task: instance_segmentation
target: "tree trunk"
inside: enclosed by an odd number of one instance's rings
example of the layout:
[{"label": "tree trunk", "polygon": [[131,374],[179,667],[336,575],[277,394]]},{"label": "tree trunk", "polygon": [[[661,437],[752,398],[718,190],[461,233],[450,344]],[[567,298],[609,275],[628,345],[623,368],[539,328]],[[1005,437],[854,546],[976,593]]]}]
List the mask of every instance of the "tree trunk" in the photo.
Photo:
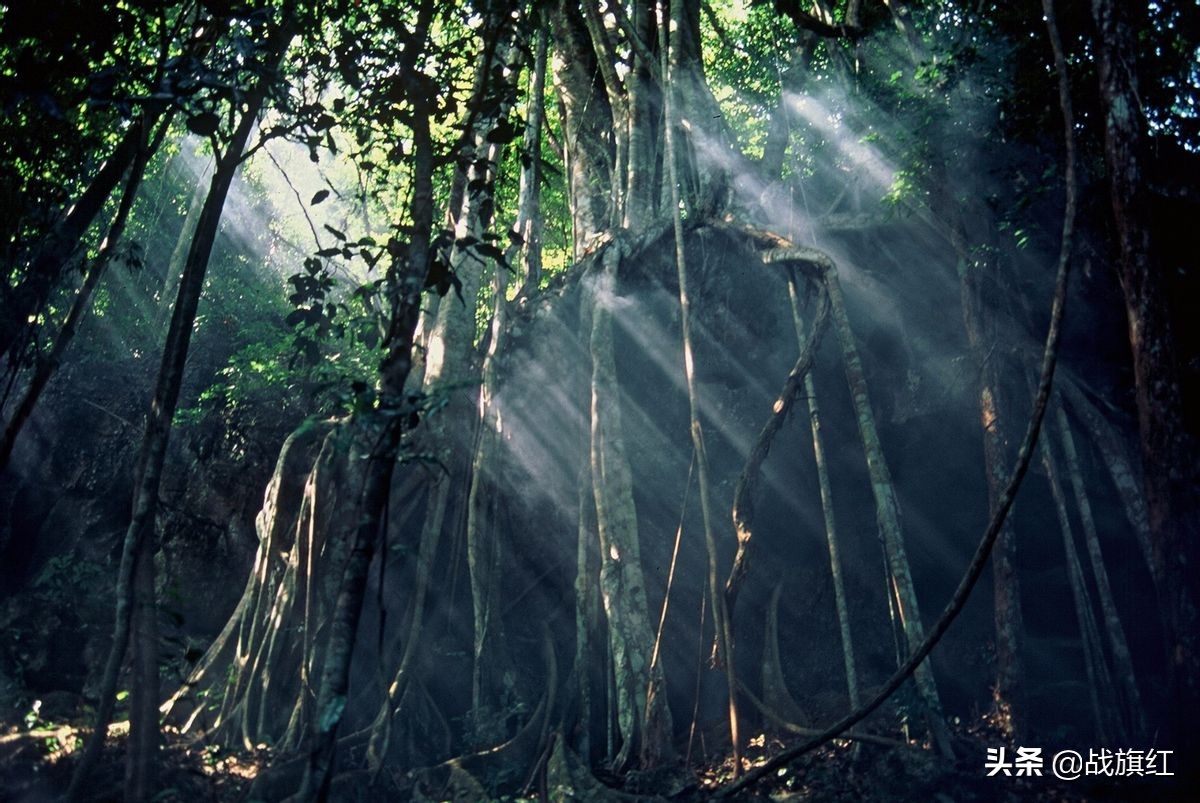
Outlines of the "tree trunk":
[{"label": "tree trunk", "polygon": [[655,25],[650,0],[634,0],[632,10],[632,34],[647,51],[635,45],[633,49],[636,55],[632,70],[627,79],[628,93],[628,143],[624,228],[633,229],[656,214],[658,208],[655,175],[659,156],[656,146],[656,134],[661,113],[661,96],[652,72],[656,64],[648,50],[655,41]]},{"label": "tree trunk", "polygon": [[[853,647],[847,601],[842,572],[832,497],[832,493],[821,429],[819,408],[813,373],[810,369],[804,375],[804,389],[807,402],[824,524],[826,535],[839,629],[841,639],[850,708],[855,710],[859,705],[856,664]],[[789,292],[799,349],[803,352],[807,346],[801,316],[797,277],[794,270],[789,274]]]},{"label": "tree trunk", "polygon": [[[498,380],[496,360],[506,316],[506,268],[485,257],[480,250],[492,221],[495,182],[502,146],[489,140],[490,133],[506,118],[514,100],[520,71],[523,34],[501,24],[497,31],[498,41],[490,60],[480,61],[481,79],[495,73],[498,64],[510,69],[505,83],[491,91],[495,100],[477,115],[469,144],[464,199],[455,230],[455,242],[449,257],[450,267],[461,283],[463,302],[441,303],[431,335],[431,345],[424,380],[427,391],[455,394],[448,411],[461,410],[462,420],[473,420],[474,450],[465,478],[452,475],[443,481],[467,482],[466,547],[474,616],[472,691],[472,721],[475,740],[491,744],[505,737],[491,726],[498,714],[492,708],[502,698],[501,687],[505,682],[505,662],[501,657],[504,639],[497,602],[499,549],[495,519],[496,502],[492,474],[498,449],[498,413],[491,401]],[[493,315],[491,338],[482,370],[474,362],[475,312],[484,269],[493,267]],[[456,449],[443,417],[431,427],[432,440],[447,466],[456,466]],[[482,386],[468,391],[475,399],[475,416],[469,415],[465,392],[454,388],[453,384],[478,381],[482,372]],[[536,184],[526,184],[522,196],[527,202],[536,197]]]},{"label": "tree trunk", "polygon": [[422,291],[429,270],[433,212],[433,146],[430,133],[429,99],[421,97],[419,82],[409,86],[409,100],[415,108],[411,120],[414,159],[413,190],[410,206],[412,232],[403,265],[398,266],[398,296],[391,312],[385,355],[379,367],[383,419],[376,427],[364,421],[364,447],[355,457],[366,458],[365,477],[351,509],[356,516],[350,547],[331,620],[313,718],[311,743],[300,788],[293,801],[326,800],[332,782],[338,731],[349,695],[350,668],[367,584],[367,575],[381,530],[385,525],[392,478],[407,420],[405,390],[413,364],[412,353]]},{"label": "tree trunk", "polygon": [[1156,573],[1148,511],[1146,505],[1144,476],[1137,455],[1129,452],[1124,436],[1072,382],[1063,382],[1059,388],[1071,410],[1091,437],[1093,443],[1098,449],[1124,508],[1127,517],[1137,539],[1156,591],[1161,588],[1161,580]]},{"label": "tree trunk", "polygon": [[[352,451],[352,459],[365,459],[367,463],[362,481],[362,488],[352,509],[359,515],[351,539],[350,553],[344,568],[339,591],[328,627],[329,635],[324,645],[324,663],[320,678],[314,714],[312,743],[301,787],[294,801],[326,800],[332,779],[337,733],[349,696],[349,671],[365,594],[367,574],[381,529],[403,429],[400,416],[392,415],[377,434],[369,431],[364,433],[365,449]],[[409,268],[414,274],[418,269],[411,262]]]},{"label": "tree trunk", "polygon": [[1120,720],[1114,721],[1111,703],[1115,702],[1114,696],[1105,692],[1111,690],[1111,683],[1100,645],[1090,597],[1074,541],[1065,496],[1057,467],[1048,439],[1043,439],[1039,445],[1042,462],[1046,472],[1063,539],[1067,573],[1076,613],[1089,696],[1097,737],[1102,745],[1113,744],[1113,736],[1120,733],[1119,742],[1124,744],[1129,739],[1121,729]]},{"label": "tree trunk", "polygon": [[1150,216],[1152,204],[1143,173],[1143,137],[1147,128],[1138,94],[1137,62],[1139,25],[1132,5],[1108,0],[1093,0],[1092,8],[1099,34],[1096,44],[1100,91],[1105,118],[1105,149],[1113,211],[1120,247],[1119,275],[1124,295],[1134,370],[1136,397],[1156,574],[1161,580],[1159,603],[1165,630],[1168,661],[1171,746],[1181,758],[1180,775],[1190,778],[1200,777],[1200,737],[1194,723],[1200,718],[1200,495],[1196,491],[1200,476],[1197,441],[1186,422],[1180,363],[1171,317],[1166,268],[1154,254]]},{"label": "tree trunk", "polygon": [[1146,733],[1145,720],[1131,655],[1114,599],[1081,469],[1079,458],[1066,416],[1060,404],[1056,406],[1056,422],[1071,485],[1075,498],[1099,599],[1114,666],[1124,698],[1122,707],[1129,726],[1129,731],[1136,741],[1144,740]]},{"label": "tree trunk", "polygon": [[[144,625],[145,617],[154,617],[153,588],[147,605],[145,583],[153,583],[154,525],[160,484],[172,420],[178,399],[198,305],[209,260],[229,189],[274,78],[267,74],[248,92],[240,121],[218,162],[188,255],[162,357],[154,397],[150,407],[137,468],[132,519],[125,536],[115,595],[116,609],[113,641],[103,675],[94,730],[67,792],[68,800],[77,798],[99,755],[113,712],[118,675],[128,646],[134,594],[139,594],[143,638],[154,637],[154,629]],[[155,703],[143,706],[131,722],[129,762],[127,796],[130,801],[152,797],[153,774],[157,763],[158,703],[157,644],[139,641],[140,661],[154,661],[155,671],[143,679],[142,693]],[[276,67],[290,41],[293,21],[285,10],[285,19],[267,46]],[[138,589],[133,586],[139,572]]]},{"label": "tree trunk", "polygon": [[[499,507],[497,467],[503,423],[494,399],[500,379],[498,361],[508,325],[507,270],[518,255],[522,256],[524,284],[521,294],[536,293],[541,273],[541,244],[540,181],[541,133],[546,64],[547,36],[545,24],[538,22],[526,124],[523,138],[517,215],[513,227],[520,238],[506,250],[504,264],[492,262],[492,313],[482,367],[476,425],[477,429],[467,500],[467,525],[466,540],[474,613],[474,652],[471,713],[477,738],[483,743],[501,741],[507,734],[484,725],[497,722],[502,711],[495,708],[513,689],[512,668],[504,649],[506,641],[499,609],[499,577],[501,558],[497,517]],[[486,227],[488,220],[479,220]]]},{"label": "tree trunk", "polygon": [[542,245],[544,222],[540,206],[540,195],[542,179],[542,129],[544,121],[546,65],[548,45],[547,22],[539,20],[530,82],[527,118],[521,154],[522,167],[519,190],[517,232],[520,237],[521,271],[522,279],[520,294],[526,297],[538,290],[542,274]]},{"label": "tree trunk", "polygon": [[140,801],[152,798],[157,790],[158,752],[161,741],[158,720],[159,689],[158,636],[155,577],[155,546],[152,534],[148,534],[141,542],[136,558],[132,593],[133,601],[131,616],[132,642],[132,671],[130,697],[130,725],[125,772],[126,801]]},{"label": "tree trunk", "polygon": [[[937,194],[939,211],[950,220],[949,235],[955,251],[960,288],[961,313],[968,343],[979,373],[977,390],[989,511],[994,513],[1007,482],[1009,467],[1013,464],[1015,432],[1013,422],[1018,405],[1009,389],[1022,378],[1012,363],[1015,357],[1005,343],[1015,323],[1007,313],[1006,292],[997,251],[989,230],[981,234],[985,244],[976,247],[967,231],[969,222],[988,219],[980,204],[972,203],[970,212],[964,213],[952,194],[949,176],[942,176],[945,188]],[[1022,651],[1024,631],[1019,580],[1016,571],[1016,535],[1010,521],[1002,528],[992,555],[993,609],[995,632],[996,677],[993,689],[993,712],[998,724],[1010,737],[1019,739],[1025,728],[1026,708],[1024,698],[1025,675]]]},{"label": "tree trunk", "polygon": [[654,636],[649,617],[633,493],[633,479],[624,444],[613,340],[612,314],[609,304],[616,291],[621,252],[619,243],[605,247],[592,277],[590,350],[592,362],[590,458],[601,555],[600,589],[609,625],[621,746],[613,764],[625,767],[635,755],[646,768],[664,763],[671,754],[671,721],[661,665],[651,665]]},{"label": "tree trunk", "polygon": [[493,310],[487,351],[484,358],[476,421],[477,433],[468,490],[466,545],[473,603],[474,627],[471,713],[476,737],[482,744],[499,742],[508,735],[489,726],[502,712],[494,709],[512,689],[504,687],[511,682],[511,668],[504,654],[503,624],[500,612],[498,578],[501,549],[496,525],[497,495],[496,468],[503,422],[495,401],[498,378],[497,358],[501,348],[507,319],[506,267],[493,263],[492,278]]},{"label": "tree trunk", "polygon": [[574,228],[574,251],[576,259],[581,258],[596,236],[607,228],[612,206],[610,195],[613,179],[614,154],[612,140],[613,116],[588,34],[569,0],[561,0],[553,6],[550,16],[555,45],[554,80],[561,103],[564,144],[567,155],[567,181]]},{"label": "tree trunk", "polygon": [[[596,581],[600,571],[598,566],[596,509],[590,461],[585,459],[578,482],[578,513],[575,591],[575,649],[573,679],[576,686],[577,713],[574,728],[577,737],[574,742],[580,755],[587,761],[591,760],[596,726],[594,711],[598,689],[596,666],[603,663],[596,637],[597,624],[602,620]],[[584,444],[584,455],[590,451],[590,444]],[[586,325],[590,333],[590,315]]]},{"label": "tree trunk", "polygon": [[[993,695],[996,716],[1001,729],[1012,738],[1019,738],[1025,732],[1024,669],[1022,654],[1024,631],[1019,580],[1016,570],[1016,537],[1010,522],[1002,529],[992,555],[993,590],[996,656],[996,678]],[[993,372],[986,370],[993,378],[980,388],[980,407],[990,511],[994,511],[1006,481],[1010,454],[1007,439],[1000,435],[1000,417],[999,384]]]},{"label": "tree trunk", "polygon": [[[659,42],[662,53],[662,72],[666,78],[663,96],[665,129],[665,159],[670,187],[676,273],[678,284],[684,374],[689,406],[689,425],[696,466],[705,542],[708,559],[708,580],[716,637],[717,657],[723,668],[727,683],[729,725],[734,778],[742,772],[737,695],[736,664],[729,609],[718,585],[718,558],[707,454],[700,416],[700,401],[695,380],[695,366],[691,322],[691,300],[689,294],[682,212],[676,127],[682,121],[676,108],[678,73],[677,53],[681,48],[682,2],[672,3],[670,24],[665,23],[664,4],[659,0]],[[740,547],[745,543],[739,531],[737,535]]]},{"label": "tree trunk", "polygon": [[[865,376],[849,320],[836,271],[828,270],[825,280],[830,299],[833,325],[842,351],[844,365],[857,420],[876,506],[876,516],[898,605],[898,612],[910,652],[924,641],[924,631],[899,522],[899,510],[891,477],[879,438],[867,389]],[[948,757],[953,755],[933,674],[926,660],[916,669],[915,678],[925,710],[928,727],[939,752]]]}]

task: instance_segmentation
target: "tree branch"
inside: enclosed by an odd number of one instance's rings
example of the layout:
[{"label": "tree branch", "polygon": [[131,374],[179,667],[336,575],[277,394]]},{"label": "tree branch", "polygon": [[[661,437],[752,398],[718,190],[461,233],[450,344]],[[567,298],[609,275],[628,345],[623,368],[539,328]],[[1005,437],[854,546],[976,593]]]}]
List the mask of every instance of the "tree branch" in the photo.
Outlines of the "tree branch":
[{"label": "tree branch", "polygon": [[848,23],[828,23],[802,9],[798,0],[775,0],[774,5],[775,11],[789,17],[797,27],[824,37],[833,38],[858,39],[865,35],[865,31],[859,26]]}]

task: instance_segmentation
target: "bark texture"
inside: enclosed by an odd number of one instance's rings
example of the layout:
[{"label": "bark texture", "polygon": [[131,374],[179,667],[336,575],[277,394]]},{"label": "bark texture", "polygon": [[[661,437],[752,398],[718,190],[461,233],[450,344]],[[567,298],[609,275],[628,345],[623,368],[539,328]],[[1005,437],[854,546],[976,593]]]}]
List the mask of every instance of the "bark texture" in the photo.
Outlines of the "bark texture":
[{"label": "bark texture", "polygon": [[662,667],[651,663],[654,635],[648,608],[630,466],[625,452],[613,340],[612,305],[617,293],[617,276],[622,254],[619,243],[606,247],[597,261],[590,288],[591,328],[589,346],[592,364],[591,401],[591,472],[600,550],[600,589],[608,624],[615,682],[617,719],[622,742],[613,764],[622,768],[635,759],[645,767],[663,763],[670,755],[671,716],[666,700]]},{"label": "bark texture", "polygon": [[1097,45],[1099,85],[1105,117],[1105,149],[1113,216],[1120,246],[1119,274],[1124,296],[1134,375],[1155,573],[1161,580],[1159,601],[1166,634],[1171,705],[1171,738],[1184,763],[1180,774],[1193,778],[1200,776],[1200,739],[1194,724],[1200,717],[1200,494],[1195,493],[1200,473],[1200,454],[1195,433],[1187,427],[1180,367],[1166,283],[1167,269],[1155,254],[1150,212],[1153,200],[1146,186],[1144,145],[1147,126],[1138,97],[1138,12],[1135,6],[1110,0],[1093,0],[1092,9],[1099,35]]}]

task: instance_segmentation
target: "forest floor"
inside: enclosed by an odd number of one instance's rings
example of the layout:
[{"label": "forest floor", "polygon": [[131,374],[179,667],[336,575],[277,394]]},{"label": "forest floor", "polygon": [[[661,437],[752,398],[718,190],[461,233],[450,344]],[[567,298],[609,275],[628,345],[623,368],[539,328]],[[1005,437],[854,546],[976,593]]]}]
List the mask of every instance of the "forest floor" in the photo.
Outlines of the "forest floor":
[{"label": "forest floor", "polygon": [[[1122,783],[1057,780],[1046,765],[1043,777],[988,776],[985,764],[988,748],[1001,744],[983,727],[970,730],[959,728],[955,735],[958,760],[951,763],[920,747],[886,747],[837,741],[796,761],[734,799],[748,801],[832,801],[850,803],[900,802],[960,803],[964,801],[1104,801],[1187,799],[1155,778],[1129,779]],[[271,751],[243,752],[228,751],[168,733],[164,750],[159,803],[221,803],[245,800],[253,779],[272,759]],[[46,803],[60,798],[74,767],[79,732],[73,725],[43,726],[14,728],[0,735],[0,800],[4,803]],[[732,760],[719,758],[688,773],[632,773],[624,778],[604,777],[614,788],[578,796],[550,796],[557,800],[614,801],[652,800],[691,803],[709,799],[716,788],[730,779]],[[85,799],[94,803],[123,800],[124,723],[118,723]],[[785,748],[789,742],[761,735],[752,740],[743,759],[750,765],[758,764]],[[360,789],[354,798],[360,800],[432,799],[394,788],[389,791]],[[547,799],[544,789],[497,798],[508,801]]]}]

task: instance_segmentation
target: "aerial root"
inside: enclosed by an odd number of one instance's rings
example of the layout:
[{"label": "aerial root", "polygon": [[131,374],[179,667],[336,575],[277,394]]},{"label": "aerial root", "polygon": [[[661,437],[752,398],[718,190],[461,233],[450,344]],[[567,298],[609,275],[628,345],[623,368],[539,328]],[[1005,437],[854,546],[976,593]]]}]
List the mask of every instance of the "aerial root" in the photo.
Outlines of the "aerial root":
[{"label": "aerial root", "polygon": [[[887,700],[916,670],[940,640],[961,611],[981,575],[1029,466],[1040,431],[1051,393],[1066,302],[1075,212],[1073,160],[1068,156],[1067,206],[1049,324],[1044,347],[1037,392],[1013,470],[967,568],[949,602],[924,640],[873,698],[802,744],[784,751],[717,792],[715,798],[724,799],[761,780],[776,769],[837,737],[868,716]],[[1069,106],[1064,98],[1068,152],[1073,153],[1073,136],[1069,118]]]},{"label": "aerial root", "polygon": [[660,796],[647,797],[624,792],[607,787],[594,776],[580,757],[568,746],[560,734],[553,734],[553,745],[546,763],[546,798],[554,803],[628,803],[665,800]]},{"label": "aerial root", "polygon": [[[778,626],[778,612],[783,585],[776,585],[767,612],[764,633],[764,642],[761,672],[762,682],[763,703],[755,701],[755,706],[763,710],[765,706],[770,712],[778,712],[778,716],[767,714],[770,718],[778,723],[788,721],[795,722],[809,719],[789,691],[784,678],[780,653]],[[743,684],[740,689],[744,694],[748,694]],[[780,726],[788,729],[784,724]]]}]

